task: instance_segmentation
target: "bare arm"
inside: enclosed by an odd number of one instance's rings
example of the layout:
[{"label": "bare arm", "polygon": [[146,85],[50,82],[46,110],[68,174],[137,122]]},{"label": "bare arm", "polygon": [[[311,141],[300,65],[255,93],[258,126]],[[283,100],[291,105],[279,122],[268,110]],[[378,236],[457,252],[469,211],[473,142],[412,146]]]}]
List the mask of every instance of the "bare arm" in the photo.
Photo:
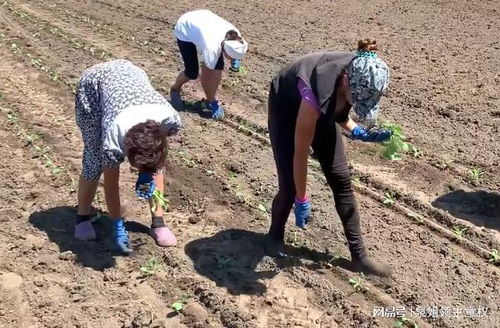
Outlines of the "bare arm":
[{"label": "bare arm", "polygon": [[[153,178],[156,186],[156,190],[159,190],[163,195],[164,193],[164,176],[163,171],[159,171],[159,172],[153,175]],[[151,213],[153,217],[162,217],[164,213],[163,209],[161,206],[157,206],[155,212],[153,213],[154,212]],[[153,198],[152,198],[148,200],[148,201],[150,209],[152,208],[153,204]]]},{"label": "bare arm", "polygon": [[122,217],[121,210],[121,206],[119,190],[119,176],[120,172],[118,167],[117,169],[104,169],[103,173],[104,175],[104,183],[105,197],[109,213],[112,219],[116,219]]},{"label": "bare arm", "polygon": [[314,136],[317,120],[319,117],[319,112],[306,102],[302,101],[299,109],[295,131],[295,147],[293,164],[294,172],[294,179],[296,190],[296,197],[300,198],[304,198],[306,195],[307,169],[307,162],[309,154],[309,148],[312,142]]}]

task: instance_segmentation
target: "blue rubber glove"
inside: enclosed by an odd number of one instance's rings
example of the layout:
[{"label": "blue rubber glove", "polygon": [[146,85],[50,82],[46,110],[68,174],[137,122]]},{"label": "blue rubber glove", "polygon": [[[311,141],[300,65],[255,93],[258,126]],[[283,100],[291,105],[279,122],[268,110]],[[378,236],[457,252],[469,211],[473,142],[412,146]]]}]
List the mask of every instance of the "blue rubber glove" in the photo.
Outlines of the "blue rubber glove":
[{"label": "blue rubber glove", "polygon": [[366,142],[383,142],[389,140],[392,134],[391,131],[385,130],[383,129],[371,131],[368,131],[364,128],[359,125],[355,125],[357,126],[352,130],[351,138],[356,140],[360,140]]},{"label": "blue rubber glove", "polygon": [[296,225],[304,230],[305,226],[309,221],[311,213],[311,205],[310,201],[307,197],[305,201],[301,201],[297,199],[295,201],[295,211],[294,209],[295,217],[295,221]]},{"label": "blue rubber glove", "polygon": [[224,116],[224,110],[219,101],[215,100],[208,103],[208,109],[212,111],[212,119],[219,120],[221,120]]},{"label": "blue rubber glove", "polygon": [[153,195],[153,193],[156,187],[153,177],[152,173],[143,172],[139,172],[138,179],[136,183],[136,193],[138,197],[146,199],[150,199]]},{"label": "blue rubber glove", "polygon": [[112,219],[113,235],[113,250],[124,254],[128,254],[134,252],[130,247],[128,233],[125,227],[124,218]]},{"label": "blue rubber glove", "polygon": [[230,70],[234,72],[239,72],[240,70],[241,65],[241,61],[236,59],[232,59],[234,60],[231,60],[231,66]]}]

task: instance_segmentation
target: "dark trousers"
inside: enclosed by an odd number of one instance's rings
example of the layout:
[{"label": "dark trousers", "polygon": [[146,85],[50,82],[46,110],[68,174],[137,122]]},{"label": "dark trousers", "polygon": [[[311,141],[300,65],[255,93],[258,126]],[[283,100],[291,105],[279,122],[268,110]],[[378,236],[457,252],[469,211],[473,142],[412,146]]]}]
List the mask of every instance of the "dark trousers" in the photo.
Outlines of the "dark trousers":
[{"label": "dark trousers", "polygon": [[[333,193],[336,209],[342,222],[351,253],[352,258],[360,258],[366,256],[360,226],[360,219],[356,201],[353,192],[351,181],[351,175],[347,161],[340,127],[335,122],[332,114],[328,115],[321,115],[317,122],[315,134],[312,145],[327,181]],[[294,147],[296,115],[291,108],[280,103],[274,95],[272,87],[269,98],[268,126],[273,152],[278,174],[279,190],[272,203],[272,221],[269,233],[273,238],[283,240],[287,219],[294,203],[295,195],[295,187],[293,169]]]},{"label": "dark trousers", "polygon": [[[185,68],[184,73],[190,80],[194,80],[198,78],[199,73],[198,52],[195,44],[191,42],[182,41],[177,39],[177,43],[184,63]],[[222,52],[215,67],[215,70],[224,70],[224,60]]]}]

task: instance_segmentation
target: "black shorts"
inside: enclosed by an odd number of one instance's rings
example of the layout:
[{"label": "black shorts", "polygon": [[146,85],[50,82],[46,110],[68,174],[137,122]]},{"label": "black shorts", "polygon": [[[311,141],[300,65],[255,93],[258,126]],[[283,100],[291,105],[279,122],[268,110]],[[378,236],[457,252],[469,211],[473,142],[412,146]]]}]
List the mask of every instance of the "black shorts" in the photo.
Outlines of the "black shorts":
[{"label": "black shorts", "polygon": [[[198,78],[199,69],[197,49],[194,43],[190,42],[182,41],[177,39],[178,46],[182,56],[185,68],[184,73],[189,79],[194,80]],[[215,70],[223,70],[224,66],[223,54],[221,53],[218,61],[215,67]]]}]

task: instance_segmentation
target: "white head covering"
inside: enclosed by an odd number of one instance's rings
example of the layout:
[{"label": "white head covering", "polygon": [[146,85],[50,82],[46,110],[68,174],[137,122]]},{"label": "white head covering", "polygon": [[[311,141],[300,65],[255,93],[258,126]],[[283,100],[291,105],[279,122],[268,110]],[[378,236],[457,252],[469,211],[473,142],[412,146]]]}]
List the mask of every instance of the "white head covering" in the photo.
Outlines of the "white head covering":
[{"label": "white head covering", "polygon": [[228,40],[224,41],[223,46],[224,50],[227,54],[227,55],[233,59],[241,60],[245,55],[248,49],[248,44],[243,38],[241,41],[237,40]]}]

